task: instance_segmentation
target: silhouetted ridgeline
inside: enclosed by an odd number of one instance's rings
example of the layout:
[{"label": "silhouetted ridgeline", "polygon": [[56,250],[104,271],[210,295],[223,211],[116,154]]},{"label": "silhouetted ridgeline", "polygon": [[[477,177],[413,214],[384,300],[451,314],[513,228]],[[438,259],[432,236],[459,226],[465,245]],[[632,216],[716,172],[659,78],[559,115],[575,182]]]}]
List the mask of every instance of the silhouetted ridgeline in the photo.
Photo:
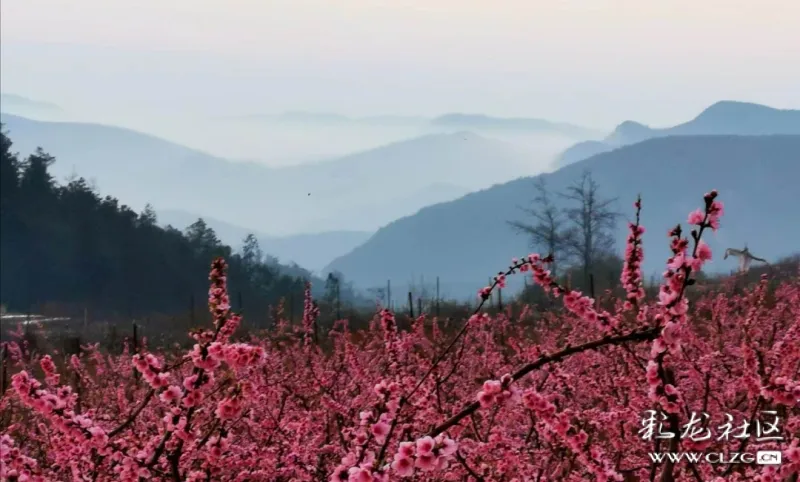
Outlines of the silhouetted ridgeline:
[{"label": "silhouetted ridgeline", "polygon": [[[214,256],[224,256],[230,263],[229,280],[233,306],[237,309],[240,298],[246,312],[264,314],[284,296],[293,296],[300,303],[304,286],[303,279],[282,275],[277,268],[234,253],[218,240],[213,230],[201,223],[195,223],[184,233],[174,229],[158,227],[152,209],[138,214],[111,197],[100,198],[83,179],[74,180],[65,185],[56,184],[47,169],[56,160],[41,150],[22,161],[11,151],[12,141],[3,132],[0,154],[0,301],[12,311],[35,310],[42,303],[65,305],[65,309],[90,309],[94,315],[117,313],[122,316],[155,313],[187,313],[193,298],[196,311],[203,312],[207,297],[209,264]],[[221,190],[206,192],[210,198],[226,195]]]}]

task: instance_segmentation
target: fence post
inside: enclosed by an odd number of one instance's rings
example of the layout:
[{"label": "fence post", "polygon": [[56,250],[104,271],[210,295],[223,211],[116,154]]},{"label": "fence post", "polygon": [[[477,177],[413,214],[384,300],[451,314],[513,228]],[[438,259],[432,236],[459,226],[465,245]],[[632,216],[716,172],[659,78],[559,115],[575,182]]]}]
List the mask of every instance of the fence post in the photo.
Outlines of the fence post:
[{"label": "fence post", "polygon": [[[138,353],[138,340],[137,325],[134,320],[132,323],[132,333],[133,337],[132,342],[133,352],[134,354]],[[134,380],[137,387],[139,384],[139,373],[134,366],[133,371]]]},{"label": "fence post", "polygon": [[[313,326],[313,340],[315,345],[319,345],[318,322],[318,317],[314,317]],[[316,301],[313,301],[312,303],[314,310],[318,313],[319,313],[318,308]]]},{"label": "fence post", "polygon": [[240,321],[239,328],[243,334],[245,331],[245,319],[243,315],[243,298],[241,290],[237,291],[238,313],[240,316]]},{"label": "fence post", "polygon": [[411,291],[409,291],[408,294],[409,314],[412,319],[414,318],[413,300]]},{"label": "fence post", "polygon": [[438,317],[440,314],[440,289],[439,276],[437,276],[436,279],[436,316]]},{"label": "fence post", "polygon": [[392,305],[391,304],[391,287],[390,280],[387,280],[387,308],[391,310]]},{"label": "fence post", "polygon": [[29,306],[27,311],[25,324],[24,333],[26,337],[27,338],[30,333],[31,315],[31,310],[30,306]]},{"label": "fence post", "polygon": [[591,296],[595,301],[596,303],[595,293],[594,275],[590,273],[589,277],[590,285],[590,292]]},{"label": "fence post", "polygon": [[499,311],[502,311],[503,309],[502,296],[502,288],[498,286],[498,307]]},{"label": "fence post", "polygon": [[190,295],[190,303],[189,324],[189,329],[191,330],[195,325],[195,298],[193,293],[191,294]]},{"label": "fence post", "polygon": [[241,318],[239,320],[239,327],[243,332],[244,330],[244,306],[242,303],[242,291],[240,290],[236,292],[236,296],[237,300],[239,303],[239,315],[241,315]]},{"label": "fence post", "polygon": [[6,390],[7,370],[6,366],[7,352],[7,346],[4,342],[0,347],[0,399],[4,396]]},{"label": "fence post", "polygon": [[[495,290],[490,291],[489,304],[489,308],[494,308],[495,306],[495,298],[496,298],[495,294]],[[490,276],[489,281],[487,286],[491,287],[493,284],[493,280]]]},{"label": "fence post", "polygon": [[[76,405],[75,409],[76,413],[80,414],[82,410],[81,395],[80,375],[78,371],[73,367],[73,383],[75,392],[77,396]],[[81,353],[81,341],[79,336],[74,339],[74,355],[79,358]]]},{"label": "fence post", "polygon": [[342,319],[341,314],[341,310],[340,289],[340,282],[339,278],[337,278],[336,287],[336,315],[337,321]]}]

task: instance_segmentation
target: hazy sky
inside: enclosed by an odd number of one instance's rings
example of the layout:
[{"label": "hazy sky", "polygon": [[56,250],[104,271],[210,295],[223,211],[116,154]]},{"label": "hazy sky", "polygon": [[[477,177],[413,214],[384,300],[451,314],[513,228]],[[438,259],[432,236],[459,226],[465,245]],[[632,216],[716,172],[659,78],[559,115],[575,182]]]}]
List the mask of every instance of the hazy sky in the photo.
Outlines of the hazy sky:
[{"label": "hazy sky", "polygon": [[161,109],[210,114],[299,110],[334,111],[350,115],[405,114],[433,115],[453,111],[540,117],[607,128],[629,117],[659,126],[685,120],[718,99],[748,100],[786,108],[800,108],[800,0],[177,0],[5,0],[1,1],[2,90],[78,108]]}]

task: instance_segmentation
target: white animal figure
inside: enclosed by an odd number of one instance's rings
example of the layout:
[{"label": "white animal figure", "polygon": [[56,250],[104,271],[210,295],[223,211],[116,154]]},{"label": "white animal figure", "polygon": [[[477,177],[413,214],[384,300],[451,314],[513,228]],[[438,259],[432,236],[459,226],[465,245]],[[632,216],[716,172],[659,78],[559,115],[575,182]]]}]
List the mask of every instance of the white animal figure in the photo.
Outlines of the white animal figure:
[{"label": "white animal figure", "polygon": [[764,263],[768,263],[766,260],[752,255],[748,248],[746,244],[743,250],[728,248],[725,252],[724,259],[726,259],[730,256],[734,256],[739,258],[739,272],[744,273],[748,271],[752,261],[759,261]]}]

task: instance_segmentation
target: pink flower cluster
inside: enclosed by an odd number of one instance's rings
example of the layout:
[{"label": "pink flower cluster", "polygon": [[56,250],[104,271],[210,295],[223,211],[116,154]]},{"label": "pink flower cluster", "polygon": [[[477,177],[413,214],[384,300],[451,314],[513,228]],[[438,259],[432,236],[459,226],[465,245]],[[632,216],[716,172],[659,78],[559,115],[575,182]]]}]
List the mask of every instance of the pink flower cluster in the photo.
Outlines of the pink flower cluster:
[{"label": "pink flower cluster", "polygon": [[46,417],[49,422],[63,435],[71,438],[75,438],[83,441],[87,448],[102,449],[106,447],[109,439],[105,430],[95,424],[90,417],[74,412],[77,397],[68,386],[58,387],[55,393],[51,393],[25,371],[21,371],[12,377],[12,386],[22,402],[27,406]]},{"label": "pink flower cluster", "polygon": [[643,283],[643,277],[641,268],[644,257],[642,245],[642,236],[645,231],[644,227],[640,226],[641,199],[638,199],[634,205],[636,209],[636,219],[635,223],[629,223],[629,228],[630,232],[627,240],[621,277],[622,285],[627,294],[624,304],[624,310],[631,310],[635,304],[637,305],[645,298],[645,293]]},{"label": "pink flower cluster", "polygon": [[717,193],[716,191],[712,191],[706,194],[704,198],[706,202],[706,210],[698,209],[690,213],[687,220],[688,224],[695,225],[702,228],[709,227],[716,231],[720,228],[720,219],[724,212],[724,206],[722,202],[715,200]]},{"label": "pink flower cluster", "polygon": [[606,459],[601,449],[596,446],[586,450],[589,437],[585,431],[577,429],[570,422],[569,415],[565,412],[558,412],[557,408],[550,398],[555,397],[544,397],[533,389],[529,389],[522,394],[522,402],[524,406],[534,412],[538,418],[549,431],[557,435],[574,454],[585,464],[587,469],[595,476],[596,480],[604,482],[611,480],[622,481],[623,477],[613,468],[613,464]]},{"label": "pink flower cluster", "polygon": [[256,365],[262,361],[265,355],[263,347],[249,345],[242,343],[229,344],[214,341],[206,346],[195,344],[190,356],[194,365],[199,368],[207,370],[213,370],[219,367],[222,362],[226,363],[232,368],[245,368],[252,365]]},{"label": "pink flower cluster", "polygon": [[219,327],[222,323],[226,321],[231,308],[229,296],[227,290],[227,285],[226,266],[224,261],[220,258],[215,260],[212,264],[209,276],[211,283],[209,290],[209,297],[208,301],[209,309],[213,318],[215,327]]},{"label": "pink flower cluster", "polygon": [[678,414],[684,402],[678,389],[667,377],[667,370],[664,365],[667,354],[677,355],[681,351],[683,334],[687,320],[689,308],[688,301],[683,295],[686,288],[696,281],[690,276],[701,269],[704,263],[712,258],[711,250],[701,238],[705,228],[710,227],[715,230],[719,227],[719,220],[723,212],[723,204],[715,199],[719,196],[716,191],[712,191],[704,196],[705,210],[698,209],[690,214],[688,219],[689,223],[699,227],[691,231],[694,244],[693,255],[688,254],[689,240],[682,237],[682,230],[679,225],[670,232],[673,256],[667,260],[667,269],[664,273],[665,282],[659,289],[659,300],[662,312],[655,320],[663,326],[660,336],[653,342],[650,360],[647,366],[647,377],[650,399],[658,403],[667,413]]},{"label": "pink flower cluster", "polygon": [[[611,316],[608,312],[600,311],[599,313],[595,308],[595,300],[577,291],[572,290],[566,293],[563,298],[564,306],[567,310],[578,316],[591,324],[595,325],[603,331],[609,331],[617,326],[619,322],[616,318]],[[559,293],[564,290],[561,288],[554,288],[554,293]]]},{"label": "pink flower cluster", "polygon": [[166,388],[169,384],[170,372],[163,372],[161,362],[153,355],[149,353],[145,354],[134,354],[132,360],[134,366],[152,388],[157,389]]},{"label": "pink flower cluster", "polygon": [[447,468],[451,459],[458,450],[458,443],[442,435],[435,438],[428,436],[419,439],[415,442],[401,442],[391,466],[397,475],[401,477],[410,477],[414,475],[415,468],[423,472],[440,471]]},{"label": "pink flower cluster", "polygon": [[237,417],[242,413],[243,407],[243,401],[241,397],[237,396],[232,396],[226,398],[219,402],[215,414],[221,420],[231,420]]},{"label": "pink flower cluster", "polygon": [[40,365],[45,375],[45,379],[49,385],[54,386],[59,384],[60,376],[57,372],[55,364],[50,356],[51,355],[44,355],[40,361]]},{"label": "pink flower cluster", "polygon": [[768,385],[762,388],[761,394],[764,399],[788,407],[794,407],[800,404],[800,381],[783,376],[778,376],[773,378],[772,382]]},{"label": "pink flower cluster", "polygon": [[400,442],[391,464],[376,467],[378,463],[374,452],[367,452],[360,464],[352,453],[346,456],[332,474],[329,480],[333,482],[382,482],[392,480],[391,475],[402,478],[414,476],[416,469],[423,473],[446,470],[458,448],[458,443],[442,434],[434,438],[429,436],[423,437],[414,442]]},{"label": "pink flower cluster", "polygon": [[0,468],[0,480],[9,481],[42,482],[46,481],[45,477],[37,474],[38,470],[38,464],[36,460],[23,454],[9,435],[4,434],[0,436]]},{"label": "pink flower cluster", "polygon": [[520,399],[519,391],[516,386],[512,386],[512,375],[506,374],[499,380],[487,380],[483,385],[483,389],[478,392],[477,399],[482,408],[488,408],[497,405],[503,405],[509,402],[518,402]]}]

